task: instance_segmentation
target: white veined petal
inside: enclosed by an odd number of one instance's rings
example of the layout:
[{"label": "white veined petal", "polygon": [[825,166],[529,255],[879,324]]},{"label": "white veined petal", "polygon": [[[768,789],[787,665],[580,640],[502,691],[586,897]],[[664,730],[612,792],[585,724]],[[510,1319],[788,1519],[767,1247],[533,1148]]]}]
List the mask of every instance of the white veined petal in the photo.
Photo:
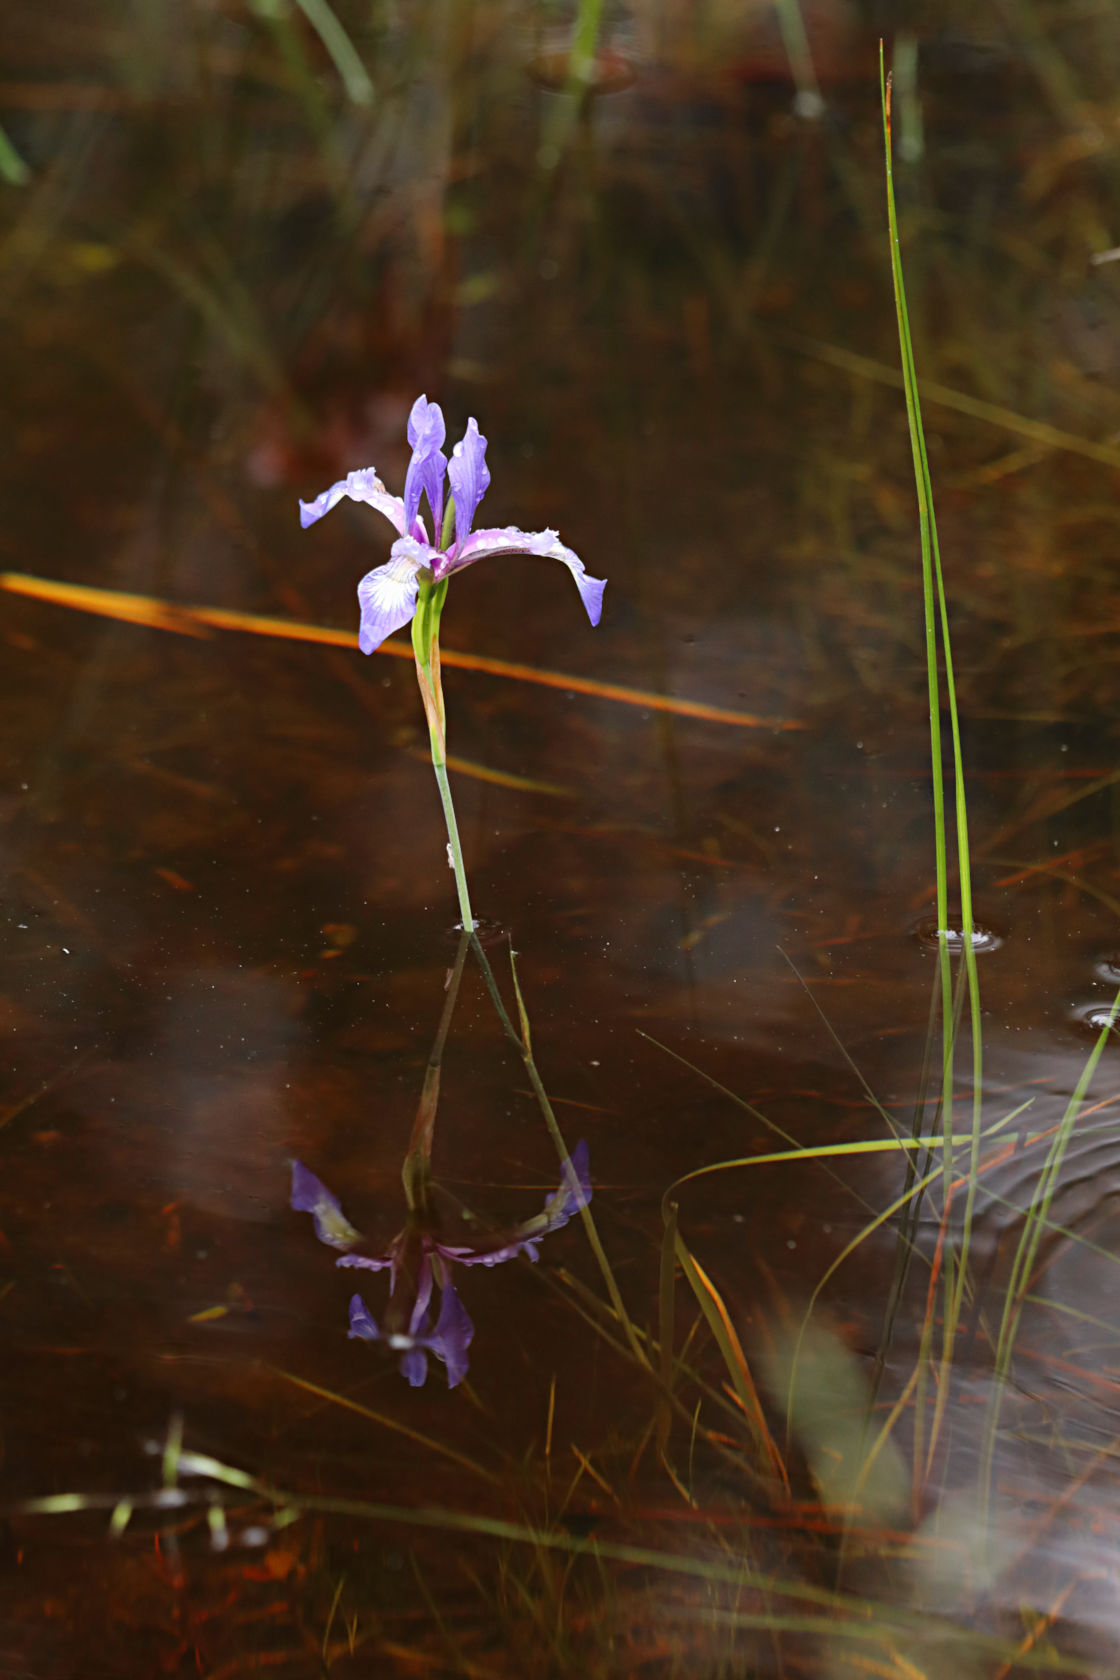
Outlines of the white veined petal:
[{"label": "white veined petal", "polygon": [[418,567],[407,557],[398,557],[366,574],[359,583],[357,590],[361,611],[359,645],[363,653],[370,654],[391,634],[409,623],[414,615],[418,593]]},{"label": "white veined petal", "polygon": [[443,558],[442,551],[411,535],[405,535],[398,539],[392,546],[390,553],[391,561],[406,561],[418,571],[425,566],[435,569]]}]

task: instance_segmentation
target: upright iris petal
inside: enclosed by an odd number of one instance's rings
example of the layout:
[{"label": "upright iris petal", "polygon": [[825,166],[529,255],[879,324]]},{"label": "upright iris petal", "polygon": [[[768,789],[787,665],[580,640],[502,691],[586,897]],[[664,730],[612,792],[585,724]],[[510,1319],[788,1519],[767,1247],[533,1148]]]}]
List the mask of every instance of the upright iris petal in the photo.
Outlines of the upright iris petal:
[{"label": "upright iris petal", "polygon": [[421,494],[426,492],[433,519],[433,540],[438,543],[442,524],[444,479],[448,463],[441,447],[445,439],[446,429],[441,408],[421,395],[413,405],[407,427],[407,436],[413,451],[407,473],[404,496],[405,534],[422,535],[422,530],[415,530]]},{"label": "upright iris petal", "polygon": [[470,534],[477,509],[490,483],[490,474],[485,461],[487,440],[480,434],[476,420],[472,417],[468,421],[463,439],[454,446],[448,472],[455,505],[456,533],[456,546],[461,545]]}]

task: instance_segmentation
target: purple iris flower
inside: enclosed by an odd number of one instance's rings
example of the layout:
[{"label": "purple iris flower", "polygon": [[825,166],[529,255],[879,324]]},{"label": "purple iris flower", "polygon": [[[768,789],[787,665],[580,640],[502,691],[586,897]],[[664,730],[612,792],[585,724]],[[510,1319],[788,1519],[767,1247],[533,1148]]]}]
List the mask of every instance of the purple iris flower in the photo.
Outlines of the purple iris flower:
[{"label": "purple iris flower", "polygon": [[[369,572],[357,586],[361,611],[359,646],[370,655],[390,633],[410,623],[417,606],[420,571],[428,567],[436,583],[485,556],[507,553],[521,553],[556,558],[569,567],[592,625],[599,624],[605,581],[590,577],[576,554],[560,542],[556,531],[525,532],[514,527],[473,530],[473,521],[491,478],[485,462],[487,443],[472,417],[461,441],[454,446],[450,463],[441,449],[447,433],[441,408],[420,395],[412,409],[406,431],[412,451],[403,498],[390,495],[372,467],[354,471],[310,502],[300,502],[301,526],[308,528],[346,497],[374,507],[389,520],[398,533],[387,563]],[[442,539],[445,475],[449,480],[455,511],[455,537],[445,549],[438,546]],[[419,510],[422,495],[426,495],[433,521],[433,543]]]},{"label": "purple iris flower", "polygon": [[[536,1262],[541,1239],[564,1226],[592,1199],[587,1143],[581,1140],[567,1160],[561,1186],[546,1199],[541,1212],[512,1229],[465,1245],[444,1242],[427,1205],[410,1210],[408,1222],[383,1255],[372,1257],[349,1252],[362,1238],[346,1219],[337,1198],[300,1162],[292,1161],[291,1208],[312,1213],[318,1238],[327,1245],[346,1250],[337,1262],[338,1266],[390,1271],[390,1299],[380,1326],[372,1316],[360,1295],[355,1294],[350,1301],[350,1337],[383,1342],[400,1354],[400,1370],[414,1388],[426,1380],[429,1353],[446,1365],[449,1387],[455,1387],[466,1373],[473,1325],[449,1278],[450,1264],[493,1266],[525,1253]],[[439,1307],[433,1324],[433,1294],[439,1289]]]}]

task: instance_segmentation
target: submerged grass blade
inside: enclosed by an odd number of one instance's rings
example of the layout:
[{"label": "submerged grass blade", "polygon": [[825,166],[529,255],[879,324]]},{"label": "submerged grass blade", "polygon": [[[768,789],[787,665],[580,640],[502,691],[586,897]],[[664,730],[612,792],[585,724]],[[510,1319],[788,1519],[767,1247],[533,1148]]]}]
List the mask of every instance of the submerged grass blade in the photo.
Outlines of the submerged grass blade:
[{"label": "submerged grass blade", "polygon": [[[458,1534],[526,1548],[534,1560],[586,1558],[601,1570],[610,1563],[670,1580],[696,1581],[709,1590],[725,1586],[738,1596],[737,1600],[703,1605],[702,1614],[709,1624],[774,1630],[844,1641],[863,1672],[884,1673],[883,1658],[897,1657],[897,1643],[906,1636],[936,1640],[939,1653],[958,1666],[985,1656],[1002,1662],[1022,1652],[1022,1668],[1035,1672],[1070,1673],[1071,1656],[1047,1640],[1024,1652],[1021,1643],[949,1618],[848,1593],[840,1594],[787,1573],[766,1573],[725,1547],[721,1556],[703,1555],[574,1534],[563,1528],[519,1522],[481,1512],[426,1506],[408,1506],[321,1494],[296,1494],[206,1455],[183,1453],[183,1472],[251,1493],[273,1509],[272,1528],[284,1527],[304,1516],[323,1515],[416,1530]],[[0,1515],[76,1513],[116,1508],[121,1495],[57,1495],[0,1506]],[[661,1608],[665,1618],[677,1613],[692,1621],[698,1610],[691,1600],[678,1607],[667,1601]],[[138,1510],[147,1507],[151,1500],[143,1494],[132,1499]]]},{"label": "submerged grass blade", "polygon": [[982,1508],[986,1513],[990,1499],[995,1447],[1003,1401],[1023,1308],[1031,1289],[1033,1274],[1044,1232],[1050,1227],[1049,1214],[1058,1186],[1059,1176],[1087,1091],[1120,1014],[1120,996],[1118,992],[1068,1103],[1053,1138],[1022,1228],[1005,1294],[994,1359],[994,1383],[982,1440],[980,1486]]},{"label": "submerged grass blade", "polygon": [[719,1348],[735,1391],[739,1398],[758,1452],[788,1496],[789,1480],[782,1455],[769,1429],[749,1364],[721,1294],[678,1234],[675,1244],[676,1257],[704,1315]]},{"label": "submerged grass blade", "polygon": [[[925,402],[978,420],[1024,438],[1040,449],[1074,454],[1113,468],[1120,467],[1120,447],[1086,438],[922,377],[916,386]],[[796,353],[821,362],[858,378],[897,389],[904,388],[904,380],[898,369],[840,346],[788,331],[774,331],[773,340]]]},{"label": "submerged grass blade", "polygon": [[424,1434],[388,1414],[373,1410],[344,1395],[276,1366],[262,1365],[260,1368],[294,1387],[336,1406],[351,1412],[410,1440],[417,1445],[452,1462],[488,1483],[498,1484],[499,1478],[475,1460],[432,1437]]}]

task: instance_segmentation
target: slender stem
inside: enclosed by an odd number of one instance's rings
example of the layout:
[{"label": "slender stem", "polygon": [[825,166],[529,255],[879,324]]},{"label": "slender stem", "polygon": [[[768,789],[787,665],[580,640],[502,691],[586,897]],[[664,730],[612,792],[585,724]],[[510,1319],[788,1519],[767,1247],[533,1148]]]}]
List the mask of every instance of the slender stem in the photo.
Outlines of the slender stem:
[{"label": "slender stem", "polygon": [[472,911],[456,816],[445,762],[435,758],[435,741],[433,737],[433,767],[439,789],[449,840],[451,866],[454,871],[461,913],[463,932],[470,934],[476,926]]},{"label": "slender stem", "polygon": [[446,579],[438,583],[427,573],[421,574],[416,612],[412,622],[412,638],[418,683],[428,723],[432,763],[439,790],[449,842],[449,860],[455,876],[464,933],[471,933],[476,925],[472,912],[459,832],[447,771],[445,711],[441,678],[439,644],[439,622],[447,587]]}]

